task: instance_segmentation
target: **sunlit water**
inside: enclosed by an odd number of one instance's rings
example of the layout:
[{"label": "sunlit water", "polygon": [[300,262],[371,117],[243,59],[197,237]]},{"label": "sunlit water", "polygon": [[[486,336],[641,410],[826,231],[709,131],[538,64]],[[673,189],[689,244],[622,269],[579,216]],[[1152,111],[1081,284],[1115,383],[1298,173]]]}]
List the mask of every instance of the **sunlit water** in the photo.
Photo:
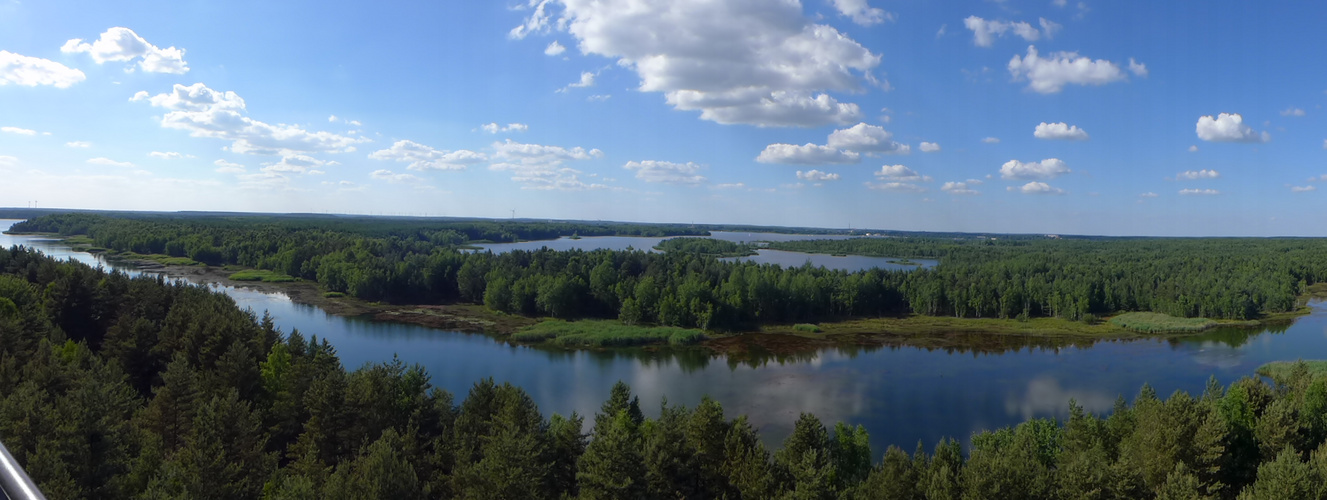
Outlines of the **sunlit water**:
[{"label": "sunlit water", "polygon": [[[797,267],[809,263],[813,266],[839,270],[856,271],[873,268],[892,270],[908,270],[936,265],[937,261],[928,259],[910,259],[918,265],[903,265],[894,262],[900,259],[877,257],[853,256],[838,257],[830,255],[760,249],[757,255],[722,259],[721,260],[747,260],[762,264],[776,264],[786,267]],[[576,249],[585,250],[604,249],[621,250],[632,249],[656,252],[652,248],[668,237],[640,237],[607,236],[603,237],[586,237],[575,239],[565,237],[554,240],[528,241],[512,243],[495,243],[474,245],[485,251],[503,253],[515,250],[531,251],[546,248],[558,251]],[[845,235],[824,235],[711,231],[711,238],[737,242],[777,242],[822,239],[847,239],[853,237]]]},{"label": "sunlit water", "polygon": [[[1090,347],[1051,349],[1024,347],[991,355],[897,346],[873,349],[826,349],[790,360],[769,360],[749,364],[693,351],[654,353],[635,351],[551,351],[503,344],[485,336],[327,315],[322,309],[293,303],[287,296],[231,287],[214,287],[233,297],[240,306],[270,312],[282,328],[330,340],[348,369],[398,356],[405,362],[422,364],[432,376],[434,384],[463,397],[473,382],[486,377],[524,387],[545,412],[594,414],[616,380],[626,381],[640,397],[648,413],[657,414],[660,399],[693,407],[706,394],[720,401],[729,415],[747,414],[772,445],[787,435],[799,412],[812,412],[828,423],[839,421],[863,425],[870,433],[877,458],[887,444],[897,444],[910,451],[920,439],[929,449],[942,436],[966,440],[975,431],[1014,424],[1030,417],[1065,417],[1070,397],[1095,413],[1109,411],[1117,394],[1132,398],[1146,381],[1164,396],[1178,389],[1200,394],[1209,375],[1225,384],[1251,373],[1261,364],[1274,360],[1327,357],[1327,306],[1315,305],[1315,312],[1281,331],[1218,331],[1177,341],[1148,340],[1098,343]],[[39,238],[0,235],[0,247],[23,243],[52,255],[110,267],[104,260]],[[0,221],[1,230],[14,221]]]}]

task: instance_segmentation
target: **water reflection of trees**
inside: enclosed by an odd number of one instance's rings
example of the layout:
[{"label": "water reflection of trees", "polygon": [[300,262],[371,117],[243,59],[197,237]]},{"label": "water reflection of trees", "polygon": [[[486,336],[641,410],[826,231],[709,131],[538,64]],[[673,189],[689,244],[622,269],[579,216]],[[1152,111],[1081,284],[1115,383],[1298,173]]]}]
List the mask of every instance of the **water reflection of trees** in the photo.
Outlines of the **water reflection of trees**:
[{"label": "water reflection of trees", "polygon": [[1255,328],[1215,328],[1200,334],[1173,338],[1169,339],[1169,343],[1173,348],[1214,342],[1224,344],[1232,348],[1238,348],[1248,343],[1253,339],[1264,334],[1283,334],[1288,331],[1293,322],[1280,322]]}]

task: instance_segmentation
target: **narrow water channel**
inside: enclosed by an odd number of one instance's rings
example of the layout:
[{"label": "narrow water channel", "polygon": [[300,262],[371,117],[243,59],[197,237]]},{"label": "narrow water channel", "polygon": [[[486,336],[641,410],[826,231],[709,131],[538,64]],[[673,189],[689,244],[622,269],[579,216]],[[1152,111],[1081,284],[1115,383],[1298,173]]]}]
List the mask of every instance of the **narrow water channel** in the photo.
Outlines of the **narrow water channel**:
[{"label": "narrow water channel", "polygon": [[[1132,399],[1144,382],[1149,383],[1163,396],[1180,389],[1198,395],[1211,375],[1224,384],[1249,374],[1266,361],[1303,358],[1327,358],[1327,304],[1314,304],[1314,313],[1277,330],[1220,330],[1182,339],[1099,342],[1087,347],[1045,348],[1023,346],[995,352],[892,347],[865,349],[826,349],[800,356],[739,361],[692,351],[654,353],[639,351],[555,351],[507,345],[485,336],[329,315],[319,308],[293,303],[287,296],[232,287],[214,287],[259,314],[268,310],[285,331],[296,330],[330,340],[348,369],[394,358],[426,367],[435,385],[463,397],[475,381],[488,377],[522,386],[545,412],[594,414],[618,379],[630,383],[649,413],[657,414],[661,399],[693,407],[706,394],[720,401],[729,417],[747,413],[769,443],[782,441],[800,412],[812,412],[829,425],[839,420],[868,429],[876,459],[890,443],[911,451],[921,439],[928,448],[945,435],[965,441],[975,431],[1014,424],[1030,417],[1066,417],[1070,397],[1093,412],[1108,412],[1118,394]],[[36,247],[55,257],[114,267],[96,256],[75,251],[48,239],[0,234],[0,247],[18,244]],[[17,221],[0,221],[0,232]]]}]

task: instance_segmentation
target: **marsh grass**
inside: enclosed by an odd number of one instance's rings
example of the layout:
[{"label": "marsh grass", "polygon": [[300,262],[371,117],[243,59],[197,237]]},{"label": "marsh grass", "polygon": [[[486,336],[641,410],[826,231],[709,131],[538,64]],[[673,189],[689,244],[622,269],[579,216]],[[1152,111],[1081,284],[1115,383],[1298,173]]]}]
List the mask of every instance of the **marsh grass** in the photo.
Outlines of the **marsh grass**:
[{"label": "marsh grass", "polygon": [[1301,360],[1295,361],[1277,361],[1267,363],[1259,367],[1256,371],[1258,375],[1267,377],[1277,382],[1283,382],[1289,380],[1294,372],[1298,369],[1301,369],[1298,365],[1303,365],[1302,369],[1306,371],[1313,378],[1327,376],[1327,360]]},{"label": "marsh grass", "polygon": [[1149,312],[1129,312],[1113,317],[1110,322],[1120,327],[1142,333],[1200,332],[1220,325],[1217,321],[1206,318],[1181,318],[1159,313]]},{"label": "marsh grass", "polygon": [[614,347],[637,346],[657,344],[680,345],[691,345],[706,339],[704,333],[698,330],[669,327],[625,325],[615,321],[597,320],[585,320],[572,322],[557,320],[548,320],[523,328],[512,335],[512,339],[524,342],[545,342],[549,344],[568,347]]},{"label": "marsh grass", "polygon": [[269,283],[274,283],[293,282],[298,280],[297,278],[284,274],[268,270],[253,269],[236,272],[230,275],[229,279],[237,281],[259,281]]}]

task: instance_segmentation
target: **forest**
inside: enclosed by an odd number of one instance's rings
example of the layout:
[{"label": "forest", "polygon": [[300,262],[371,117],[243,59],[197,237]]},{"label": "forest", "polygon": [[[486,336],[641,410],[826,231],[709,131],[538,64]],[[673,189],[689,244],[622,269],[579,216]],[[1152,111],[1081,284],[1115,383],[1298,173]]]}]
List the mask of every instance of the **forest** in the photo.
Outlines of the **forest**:
[{"label": "forest", "polygon": [[594,416],[543,414],[521,388],[480,379],[463,399],[432,387],[427,372],[395,361],[345,370],[334,347],[312,335],[278,330],[270,319],[238,308],[229,296],[197,286],[150,277],[132,278],[18,248],[0,250],[0,437],[49,498],[264,498],[268,499],[375,498],[635,499],[640,498],[959,499],[1064,498],[1256,499],[1327,498],[1327,378],[1302,364],[1289,367],[1273,385],[1248,377],[1223,388],[1213,380],[1199,397],[1180,392],[1163,399],[1145,385],[1129,405],[1122,397],[1108,417],[1087,414],[1069,400],[1070,417],[1063,421],[1040,419],[971,436],[968,447],[948,438],[928,448],[871,450],[866,430],[802,415],[780,447],[769,448],[744,416],[729,417],[718,402],[706,398],[693,408],[640,401],[620,382]]},{"label": "forest", "polygon": [[765,324],[833,321],[848,318],[909,314],[979,318],[1057,317],[1091,322],[1102,316],[1131,311],[1156,312],[1173,316],[1247,320],[1294,310],[1305,289],[1327,277],[1327,240],[1283,238],[944,238],[930,237],[866,238],[775,243],[773,247],[791,250],[939,259],[934,268],[902,271],[870,270],[852,273],[805,266],[790,268],[744,262],[726,262],[700,252],[588,251],[516,251],[500,254],[463,249],[470,237],[455,226],[415,223],[407,230],[393,230],[390,222],[339,227],[239,218],[141,216],[134,218],[89,214],[54,214],[16,224],[12,231],[82,235],[113,251],[185,257],[209,265],[232,265],[267,270],[319,283],[324,289],[367,300],[403,304],[474,302],[502,312],[532,316],[617,319],[628,324],[650,324],[721,331],[743,331]]}]

